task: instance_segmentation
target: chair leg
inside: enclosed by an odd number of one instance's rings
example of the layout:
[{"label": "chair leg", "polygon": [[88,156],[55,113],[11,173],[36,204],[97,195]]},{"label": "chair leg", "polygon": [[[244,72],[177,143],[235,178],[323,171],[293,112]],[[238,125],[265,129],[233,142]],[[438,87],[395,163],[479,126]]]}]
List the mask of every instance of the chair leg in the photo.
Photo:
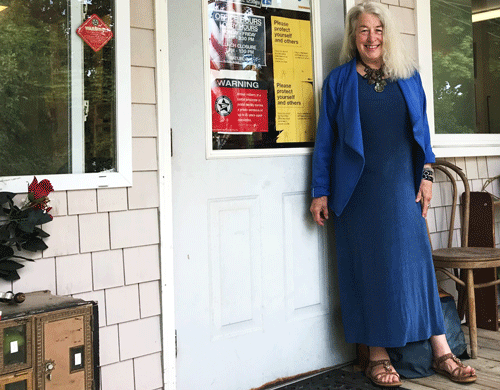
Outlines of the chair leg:
[{"label": "chair leg", "polygon": [[475,299],[474,282],[473,269],[467,269],[467,292],[468,298],[469,320],[470,346],[471,346],[471,356],[473,359],[477,358],[477,351],[478,347],[477,342],[477,333],[476,314]]},{"label": "chair leg", "polygon": [[[464,319],[466,307],[467,305],[467,292],[464,286],[460,285],[457,282],[456,287],[458,293],[457,308],[458,314],[461,321]],[[455,276],[461,279],[465,282],[466,282],[466,277],[464,276],[460,276],[458,269],[454,269],[455,273]]]}]

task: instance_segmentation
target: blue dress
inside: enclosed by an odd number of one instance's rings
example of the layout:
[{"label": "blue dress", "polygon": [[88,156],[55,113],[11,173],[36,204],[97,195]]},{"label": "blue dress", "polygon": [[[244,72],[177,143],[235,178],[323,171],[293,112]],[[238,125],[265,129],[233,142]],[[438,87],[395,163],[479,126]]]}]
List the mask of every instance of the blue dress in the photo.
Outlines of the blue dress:
[{"label": "blue dress", "polygon": [[335,230],[342,318],[347,342],[384,347],[401,347],[407,343],[427,339],[434,335],[444,334],[445,330],[425,220],[422,216],[420,203],[415,203],[416,191],[414,177],[414,154],[417,147],[413,138],[407,105],[397,82],[388,82],[383,92],[379,93],[358,74],[359,103],[365,160],[365,166],[361,177],[343,213],[338,217],[333,215]]}]

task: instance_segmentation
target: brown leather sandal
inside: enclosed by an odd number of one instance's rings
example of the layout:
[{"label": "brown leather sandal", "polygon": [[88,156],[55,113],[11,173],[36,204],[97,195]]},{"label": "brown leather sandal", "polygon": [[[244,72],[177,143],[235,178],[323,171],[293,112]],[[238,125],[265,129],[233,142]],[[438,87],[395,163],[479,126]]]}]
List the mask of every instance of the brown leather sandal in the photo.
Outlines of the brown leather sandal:
[{"label": "brown leather sandal", "polygon": [[[385,387],[399,387],[403,384],[399,379],[401,379],[399,375],[392,366],[390,360],[379,360],[377,361],[369,361],[368,365],[365,372],[366,377],[372,381],[374,385]],[[398,377],[398,381],[396,382],[392,382],[386,383],[379,380],[390,375],[394,375]],[[380,365],[382,365],[386,372],[381,372],[373,376],[373,368]]]},{"label": "brown leather sandal", "polygon": [[[438,373],[449,378],[451,381],[459,383],[469,383],[473,382],[477,380],[477,376],[475,374],[467,373],[463,370],[467,367],[452,353],[448,353],[438,358],[433,360],[433,369]],[[443,364],[447,359],[451,359],[459,366],[450,372],[445,369],[444,368]]]}]

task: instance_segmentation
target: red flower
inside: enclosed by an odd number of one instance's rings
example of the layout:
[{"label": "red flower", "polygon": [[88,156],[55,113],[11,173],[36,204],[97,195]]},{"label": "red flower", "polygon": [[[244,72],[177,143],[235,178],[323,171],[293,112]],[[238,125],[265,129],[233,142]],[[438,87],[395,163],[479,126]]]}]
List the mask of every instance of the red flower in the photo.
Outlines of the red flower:
[{"label": "red flower", "polygon": [[29,191],[28,196],[29,203],[26,208],[40,209],[48,213],[52,208],[48,206],[49,199],[47,195],[54,190],[52,185],[48,179],[44,179],[39,184],[35,176],[32,182],[29,186],[27,191]]},{"label": "red flower", "polygon": [[54,191],[53,187],[49,180],[45,179],[38,183],[38,182],[35,176],[32,182],[29,186],[28,189],[29,193],[32,193],[35,200],[38,199],[45,198],[50,192]]}]

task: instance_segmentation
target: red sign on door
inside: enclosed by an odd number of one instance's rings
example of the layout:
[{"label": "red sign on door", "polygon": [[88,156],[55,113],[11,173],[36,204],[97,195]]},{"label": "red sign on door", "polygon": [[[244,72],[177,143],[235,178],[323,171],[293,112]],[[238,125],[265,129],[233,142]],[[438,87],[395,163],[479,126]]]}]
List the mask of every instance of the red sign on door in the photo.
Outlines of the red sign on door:
[{"label": "red sign on door", "polygon": [[226,79],[216,79],[212,87],[212,132],[229,132],[233,133],[244,132],[268,132],[268,99],[267,90],[259,81]]},{"label": "red sign on door", "polygon": [[96,53],[103,48],[109,40],[113,37],[113,33],[109,27],[95,14],[87,19],[77,30],[76,32]]}]

